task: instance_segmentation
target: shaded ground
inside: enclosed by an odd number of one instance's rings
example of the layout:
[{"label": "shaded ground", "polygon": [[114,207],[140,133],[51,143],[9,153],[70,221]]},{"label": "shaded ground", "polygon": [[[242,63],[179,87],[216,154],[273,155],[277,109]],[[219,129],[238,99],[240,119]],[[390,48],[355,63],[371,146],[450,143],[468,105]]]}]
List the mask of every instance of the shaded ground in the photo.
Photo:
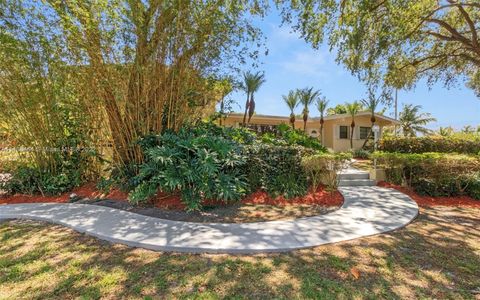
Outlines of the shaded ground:
[{"label": "shaded ground", "polygon": [[351,163],[351,167],[353,167],[364,171],[368,171],[373,168],[373,164],[372,160],[368,159],[356,159]]},{"label": "shaded ground", "polygon": [[435,207],[421,210],[420,216],[406,228],[391,233],[284,254],[254,255],[248,256],[167,254],[105,243],[60,226],[30,221],[10,221],[0,224],[0,298],[14,299],[19,298],[135,298],[142,299],[165,298],[243,298],[264,299],[277,298],[292,299],[299,298],[334,299],[393,298],[412,299],[421,298],[480,299],[480,210],[472,208]]},{"label": "shaded ground", "polygon": [[255,222],[293,219],[303,217],[325,214],[339,209],[340,205],[329,206],[317,205],[309,205],[303,204],[279,206],[259,204],[234,204],[226,206],[217,206],[205,207],[203,212],[190,212],[178,210],[172,210],[149,206],[134,206],[125,201],[103,200],[97,201],[81,201],[78,203],[85,203],[111,207],[153,217],[171,220],[207,223],[238,223]]},{"label": "shaded ground", "polygon": [[480,200],[475,199],[469,196],[463,195],[464,196],[446,197],[435,197],[424,195],[420,195],[410,188],[381,181],[383,182],[378,182],[378,186],[396,189],[397,190],[410,196],[418,205],[423,207],[444,206],[450,206],[455,207],[460,206],[465,207],[480,208]]},{"label": "shaded ground", "polygon": [[159,195],[147,203],[134,206],[127,201],[128,194],[115,189],[104,195],[96,189],[95,184],[90,183],[74,189],[71,193],[66,193],[56,196],[26,195],[20,194],[12,195],[0,194],[0,204],[33,203],[42,203],[46,202],[65,203],[71,201],[70,194],[76,195],[76,202],[100,205],[121,209],[149,216],[172,220],[198,222],[235,223],[255,222],[277,220],[284,220],[325,214],[339,209],[343,202],[343,197],[338,191],[330,192],[321,186],[314,192],[310,191],[306,196],[289,199],[278,197],[272,198],[266,192],[258,191],[249,195],[237,204],[226,204],[218,202],[204,202],[204,212],[185,212],[185,206],[177,195]]}]

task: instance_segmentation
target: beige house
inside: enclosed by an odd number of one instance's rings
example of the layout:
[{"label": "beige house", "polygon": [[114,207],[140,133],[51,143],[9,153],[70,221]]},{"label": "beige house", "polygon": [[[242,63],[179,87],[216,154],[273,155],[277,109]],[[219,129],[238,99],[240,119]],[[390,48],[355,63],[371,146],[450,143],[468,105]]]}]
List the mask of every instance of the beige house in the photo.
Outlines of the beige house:
[{"label": "beige house", "polygon": [[[324,124],[323,145],[328,148],[336,152],[349,150],[350,146],[351,116],[346,114],[338,114],[324,117]],[[371,128],[371,113],[365,111],[357,114],[355,118],[355,127],[353,137],[353,149],[360,149],[363,145]],[[289,124],[289,117],[281,116],[261,115],[255,114],[250,121],[248,127],[259,132],[264,132],[273,131],[275,127],[283,123]],[[306,131],[310,136],[320,138],[320,126],[319,117],[312,117],[307,122]],[[376,123],[380,128],[379,133],[381,137],[383,127],[388,126],[400,125],[399,121],[382,115],[375,115],[376,119]],[[226,126],[237,127],[241,125],[243,120],[243,114],[239,113],[230,113],[222,123]],[[295,124],[295,128],[299,129],[303,129],[303,119],[297,118]]]}]

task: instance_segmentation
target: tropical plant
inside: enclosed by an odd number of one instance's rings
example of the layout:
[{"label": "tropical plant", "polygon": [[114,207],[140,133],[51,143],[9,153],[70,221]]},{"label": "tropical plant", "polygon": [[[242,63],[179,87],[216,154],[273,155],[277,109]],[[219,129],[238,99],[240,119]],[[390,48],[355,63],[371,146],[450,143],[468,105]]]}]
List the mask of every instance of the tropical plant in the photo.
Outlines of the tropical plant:
[{"label": "tropical plant", "polygon": [[[371,127],[373,130],[374,124],[375,126],[376,119],[375,115],[378,107],[381,103],[386,101],[388,99],[388,95],[385,93],[381,93],[378,97],[375,95],[375,91],[373,89],[369,88],[368,92],[368,96],[367,99],[364,99],[360,102],[364,105],[362,106],[367,109],[371,114],[370,120],[371,122]],[[365,147],[371,136],[373,131],[371,130],[370,130],[362,146],[362,150]]]},{"label": "tropical plant", "polygon": [[403,108],[399,116],[399,120],[401,123],[400,127],[402,132],[405,137],[413,137],[417,136],[417,133],[429,134],[433,131],[425,127],[428,123],[437,121],[432,117],[430,113],[420,113],[422,106],[418,105],[408,104],[404,104]]},{"label": "tropical plant", "polygon": [[317,101],[316,105],[318,110],[320,114],[320,121],[319,119],[320,125],[320,141],[323,145],[323,140],[324,122],[324,118],[325,112],[327,108],[329,101],[324,97],[317,99]]},{"label": "tropical plant", "polygon": [[[135,142],[141,137],[154,132],[163,132],[170,129],[177,131],[185,124],[196,122],[212,113],[222,96],[214,87],[218,76],[235,71],[248,55],[258,50],[252,44],[260,34],[259,30],[251,25],[251,15],[263,15],[265,4],[248,2],[235,4],[215,1],[182,1],[66,1],[0,1],[0,71],[2,81],[20,71],[27,73],[26,63],[36,67],[39,71],[17,81],[17,86],[0,87],[0,100],[18,98],[14,94],[23,91],[25,86],[32,86],[38,98],[51,99],[54,93],[61,89],[60,82],[64,81],[75,97],[79,106],[86,107],[82,113],[91,120],[84,129],[96,138],[96,146],[110,145],[114,164],[126,165],[142,163],[143,153]],[[53,87],[48,87],[34,83],[41,77]],[[41,135],[47,135],[47,131],[42,131]]]},{"label": "tropical plant", "polygon": [[345,114],[347,114],[347,110],[344,104],[338,104],[334,107],[332,107],[327,110],[327,115]]},{"label": "tropical plant", "polygon": [[336,189],[338,185],[338,173],[344,168],[347,161],[351,159],[352,155],[349,153],[337,153],[333,154],[327,153],[317,154],[306,156],[302,159],[302,165],[304,169],[307,174],[311,184],[312,189],[315,191],[320,183],[325,184],[332,191]]},{"label": "tropical plant", "polygon": [[308,120],[309,114],[309,106],[317,100],[320,95],[320,91],[312,89],[314,88],[312,87],[308,88],[304,88],[299,91],[300,98],[300,102],[301,102],[303,106],[303,110],[302,112],[304,124],[303,129],[305,133],[306,131],[306,125]]},{"label": "tropical plant", "polygon": [[443,1],[421,0],[391,0],[387,1],[355,0],[334,1],[328,0],[302,2],[294,1],[281,2],[287,7],[283,7],[285,21],[296,22],[295,27],[302,36],[316,48],[321,45],[325,37],[329,37],[329,44],[337,50],[337,60],[342,63],[351,71],[363,80],[371,80],[371,73],[379,73],[374,80],[384,80],[387,85],[397,88],[409,88],[422,78],[427,78],[432,83],[439,80],[447,84],[467,78],[469,87],[480,93],[480,9],[480,2],[471,0],[451,0]]},{"label": "tropical plant", "polygon": [[[277,131],[276,135],[269,133],[264,134],[261,139],[264,143],[268,144],[279,145],[300,146],[317,151],[322,152],[327,152],[326,148],[322,145],[318,139],[310,136],[306,134],[302,130],[293,129],[289,126],[285,124],[281,124],[277,127]],[[308,152],[307,150],[303,152]]]},{"label": "tropical plant", "polygon": [[296,119],[295,112],[294,112],[300,101],[299,100],[299,95],[298,91],[294,91],[293,90],[289,91],[288,95],[282,95],[282,98],[290,110],[290,117],[289,121],[292,127],[292,129],[295,129],[295,123]]},{"label": "tropical plant", "polygon": [[243,155],[239,144],[231,139],[226,138],[211,128],[202,126],[192,127],[184,127],[177,133],[170,131],[158,136],[147,136],[140,142],[145,152],[146,160],[140,167],[140,171],[135,180],[140,184],[130,193],[129,200],[135,203],[145,201],[156,195],[159,190],[168,193],[180,192],[181,200],[189,210],[201,210],[204,199],[217,200],[227,202],[238,201],[248,191],[248,182],[241,170],[247,162],[247,157]]},{"label": "tropical plant", "polygon": [[275,145],[260,143],[256,143],[244,147],[244,152],[248,160],[245,166],[245,171],[251,190],[254,191],[261,189],[265,191],[273,197],[282,196],[288,199],[299,196],[304,196],[307,192],[308,187],[306,174],[301,165],[302,152],[304,152],[303,148],[299,146]]},{"label": "tropical plant", "polygon": [[352,102],[354,103],[346,103],[345,105],[347,112],[351,117],[351,123],[350,144],[352,150],[353,148],[353,140],[354,130],[356,125],[355,122],[355,118],[357,114],[362,108],[361,104],[357,101]]},{"label": "tropical plant", "polygon": [[244,81],[241,88],[245,91],[247,97],[245,105],[245,110],[243,118],[243,126],[245,126],[247,122],[247,113],[248,115],[248,123],[254,114],[255,106],[254,94],[258,91],[265,81],[265,77],[263,73],[259,72],[253,73],[247,71],[244,75]]},{"label": "tropical plant", "polygon": [[437,134],[443,137],[447,137],[452,135],[454,133],[454,129],[450,126],[446,127],[439,127]]}]

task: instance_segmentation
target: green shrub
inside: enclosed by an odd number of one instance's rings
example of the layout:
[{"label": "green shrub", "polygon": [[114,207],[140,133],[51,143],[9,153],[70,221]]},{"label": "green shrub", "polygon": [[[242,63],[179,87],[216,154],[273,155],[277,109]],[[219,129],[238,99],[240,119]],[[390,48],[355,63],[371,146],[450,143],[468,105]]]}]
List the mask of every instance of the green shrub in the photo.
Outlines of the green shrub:
[{"label": "green shrub", "polygon": [[329,154],[323,153],[304,157],[302,160],[302,165],[311,183],[312,188],[316,189],[320,183],[326,184],[329,189],[333,190],[337,188],[338,182],[338,172],[340,172],[345,165],[348,160],[352,158],[351,153],[343,153]]},{"label": "green shrub", "polygon": [[18,166],[13,170],[11,178],[6,182],[0,182],[0,189],[7,191],[10,194],[14,194],[18,193],[27,194],[57,195],[69,191],[73,188],[80,185],[82,181],[81,172],[73,168],[69,169],[64,169],[56,174],[41,171],[37,168],[29,166]]},{"label": "green shrub", "polygon": [[377,152],[372,155],[385,168],[387,180],[396,184],[403,184],[411,187],[420,194],[432,196],[452,196],[469,194],[470,193],[475,194],[478,182],[478,174],[480,171],[480,159],[476,156],[472,156],[456,154],[434,153],[413,154],[397,153]]},{"label": "green shrub", "polygon": [[308,186],[306,175],[301,165],[301,154],[306,150],[301,147],[272,145],[260,143],[255,144],[244,147],[244,152],[249,162],[244,166],[245,171],[251,190],[263,189],[273,197],[281,195],[287,198],[306,195]]},{"label": "green shrub", "polygon": [[351,155],[352,153],[353,158],[364,159],[368,159],[370,158],[371,152],[363,149],[358,149],[354,150],[351,150]]},{"label": "green shrub", "polygon": [[413,153],[426,153],[430,152],[447,153],[478,154],[480,151],[480,135],[455,134],[455,135],[446,137],[438,136],[415,137],[411,138],[401,137],[394,138],[396,137],[383,138],[379,143],[379,150],[386,152]]},{"label": "green shrub", "polygon": [[300,146],[322,152],[326,152],[327,150],[320,142],[317,138],[310,137],[300,130],[294,130],[289,126],[285,124],[280,124],[277,128],[277,134],[267,133],[262,135],[262,143],[277,145]]},{"label": "green shrub", "polygon": [[197,127],[183,127],[177,134],[170,131],[158,136],[148,136],[141,141],[145,156],[145,161],[140,167],[139,175],[134,178],[138,184],[134,190],[130,193],[129,198],[132,202],[136,203],[147,200],[155,195],[159,189],[169,193],[179,192],[182,200],[189,210],[200,210],[204,199],[214,199],[228,202],[240,200],[245,194],[248,189],[248,183],[241,171],[247,160],[242,151],[242,146],[232,139],[227,139],[219,133],[221,129],[207,125],[202,125]]}]

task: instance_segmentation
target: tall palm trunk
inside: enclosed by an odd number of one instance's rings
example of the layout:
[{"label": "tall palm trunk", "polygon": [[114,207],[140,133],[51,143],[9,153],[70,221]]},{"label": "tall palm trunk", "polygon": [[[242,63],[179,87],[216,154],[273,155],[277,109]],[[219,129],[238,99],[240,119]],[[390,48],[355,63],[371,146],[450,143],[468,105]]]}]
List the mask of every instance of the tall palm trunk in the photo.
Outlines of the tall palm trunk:
[{"label": "tall palm trunk", "polygon": [[308,117],[308,113],[304,113],[303,117],[304,125],[303,129],[306,134],[306,128]]},{"label": "tall palm trunk", "polygon": [[323,134],[324,126],[324,122],[323,115],[320,119],[320,141],[323,146]]},{"label": "tall palm trunk", "polygon": [[247,99],[246,101],[244,114],[243,119],[242,126],[245,127],[246,125],[246,119],[248,111],[250,99],[250,93],[247,93]]},{"label": "tall palm trunk", "polygon": [[365,149],[366,145],[372,134],[374,125],[375,125],[376,121],[376,119],[374,115],[372,113],[371,120],[371,130],[369,131],[367,136],[362,146],[362,149]]},{"label": "tall palm trunk", "polygon": [[293,111],[292,111],[290,115],[290,123],[292,127],[293,130],[295,130],[295,115]]},{"label": "tall palm trunk", "polygon": [[352,120],[351,127],[350,142],[351,149],[353,149],[353,138],[355,126],[355,122],[356,121]]}]

